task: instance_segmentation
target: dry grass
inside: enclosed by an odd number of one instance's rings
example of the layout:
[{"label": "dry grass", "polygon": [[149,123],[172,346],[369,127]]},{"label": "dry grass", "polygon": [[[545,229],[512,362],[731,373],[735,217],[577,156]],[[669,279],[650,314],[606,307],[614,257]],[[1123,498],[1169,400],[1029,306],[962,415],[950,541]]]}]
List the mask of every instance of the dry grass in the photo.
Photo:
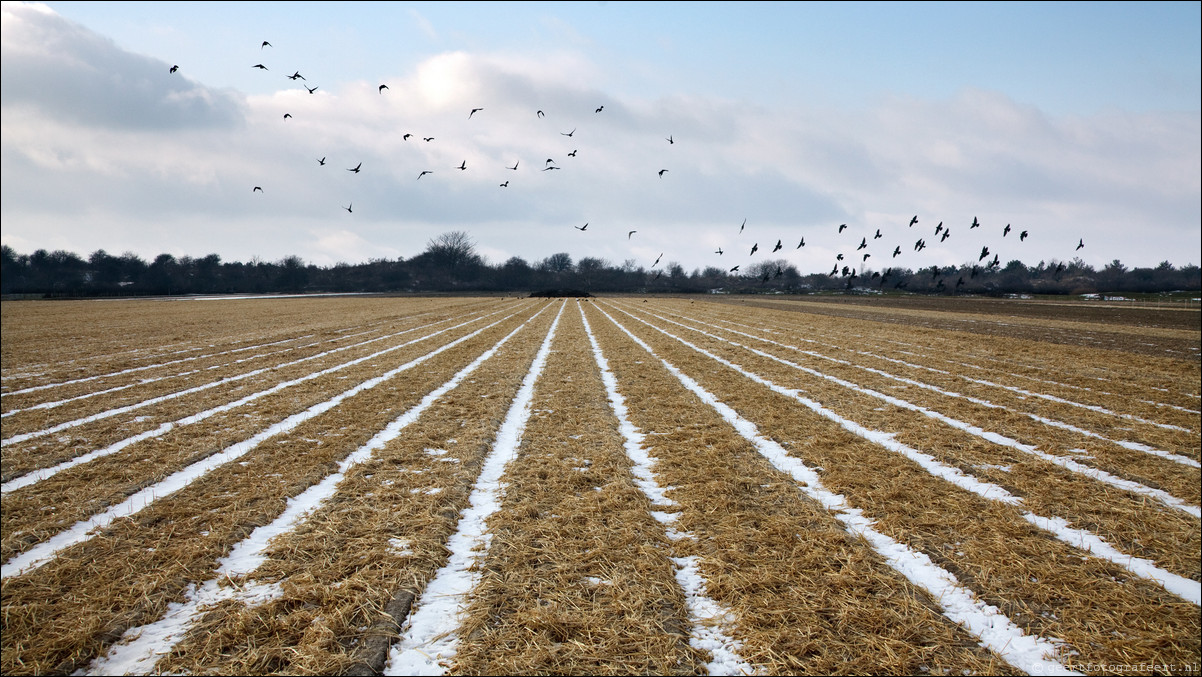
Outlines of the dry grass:
[{"label": "dry grass", "polygon": [[[691,624],[671,557],[697,556],[708,596],[725,606],[743,658],[766,674],[1009,674],[1016,671],[941,614],[938,606],[769,464],[751,445],[598,311],[600,306],[809,466],[894,539],[926,554],[1030,633],[1064,641],[1069,666],[1198,665],[1201,630],[1197,607],[1034,529],[1017,510],[953,487],[909,461],[618,312],[602,300],[583,303],[637,427],[647,435],[657,480],[677,504],[677,527],[696,539],[671,541],[637,485],[573,300],[563,315],[517,458],[507,470],[503,507],[490,520],[491,547],[480,562],[452,672],[456,674],[701,674],[710,656],[688,644]],[[266,564],[237,584],[276,583],[282,595],[262,605],[218,604],[155,667],[178,674],[376,674],[415,600],[447,558],[446,546],[484,458],[560,302],[369,298],[204,302],[4,302],[3,411],[126,385],[73,405],[6,416],[4,437],[360,340],[423,327],[444,327],[503,307],[521,314],[262,444],[36,569],[2,581],[2,670],[7,674],[69,673],[84,668],[132,627],[155,621],[192,586],[213,578],[216,561],[253,530],[276,519],[290,498],[335,471],[339,461],[541,308],[548,309],[372,458],[349,472],[330,501],[271,544]],[[1123,341],[1180,341],[1174,329],[1127,326],[1079,315],[1059,324],[927,309],[838,308],[843,317],[797,301],[737,305],[642,299],[615,304],[855,421],[1021,497],[1028,511],[1067,519],[1121,549],[1195,581],[1201,579],[1199,520],[876,398],[653,317],[650,311],[979,427],[1165,491],[1196,505],[1202,498],[1199,470],[1034,420],[1024,412],[1199,459],[1198,360],[1117,352]],[[500,317],[496,316],[134,445],[3,497],[0,550],[4,560],[184,466]],[[3,448],[3,479],[54,464],[179,418],[412,338],[416,332]],[[963,379],[963,375],[1188,429],[1174,430]],[[894,380],[855,364],[995,403],[988,407]],[[844,364],[699,324],[727,326],[852,363]],[[14,396],[14,390],[91,376],[103,377]],[[1007,326],[1006,335],[984,339],[972,325]],[[1052,329],[1081,339],[1071,346],[1048,335]],[[175,360],[176,365],[115,374]]]}]

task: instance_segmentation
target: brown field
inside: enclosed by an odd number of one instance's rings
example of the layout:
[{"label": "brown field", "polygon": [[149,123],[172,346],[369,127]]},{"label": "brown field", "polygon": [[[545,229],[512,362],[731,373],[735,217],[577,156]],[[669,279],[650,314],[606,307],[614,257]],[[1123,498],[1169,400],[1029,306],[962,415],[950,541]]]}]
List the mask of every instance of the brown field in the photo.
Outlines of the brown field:
[{"label": "brown field", "polygon": [[[2,308],[2,659],[4,674],[102,674],[120,669],[143,674],[381,674],[425,654],[429,672],[449,674],[1017,674],[1055,670],[1092,674],[1198,674],[1202,660],[1202,528],[1202,379],[1199,310],[1016,300],[805,297],[623,297],[584,299],[330,297],[226,300],[4,301]],[[429,625],[445,599],[460,609],[450,629]]]}]

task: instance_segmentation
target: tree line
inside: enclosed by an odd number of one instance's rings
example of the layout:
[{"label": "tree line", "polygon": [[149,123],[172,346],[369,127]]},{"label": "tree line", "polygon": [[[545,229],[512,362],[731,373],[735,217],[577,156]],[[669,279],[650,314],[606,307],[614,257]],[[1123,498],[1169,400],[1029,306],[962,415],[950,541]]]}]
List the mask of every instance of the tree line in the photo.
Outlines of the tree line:
[{"label": "tree line", "polygon": [[479,255],[468,233],[456,230],[431,239],[423,252],[409,259],[374,259],[365,263],[318,266],[291,255],[278,261],[227,262],[215,253],[199,258],[162,253],[149,262],[130,252],[115,256],[99,249],[86,258],[70,252],[40,249],[26,256],[4,244],[0,266],[0,293],[10,296],[75,297],[253,293],[503,292],[508,293],[583,292],[592,293],[801,293],[821,291],[900,291],[930,294],[1076,294],[1110,292],[1159,292],[1202,289],[1202,271],[1194,263],[1177,268],[1166,260],[1153,268],[1129,268],[1116,259],[1099,270],[1079,259],[1025,264],[1018,260],[992,267],[968,263],[943,267],[847,270],[836,274],[803,274],[785,260],[764,260],[747,266],[739,273],[711,266],[687,272],[675,261],[649,270],[629,259],[619,264],[590,256],[574,260],[570,253],[556,253],[534,263],[515,256],[500,264],[490,264]]}]

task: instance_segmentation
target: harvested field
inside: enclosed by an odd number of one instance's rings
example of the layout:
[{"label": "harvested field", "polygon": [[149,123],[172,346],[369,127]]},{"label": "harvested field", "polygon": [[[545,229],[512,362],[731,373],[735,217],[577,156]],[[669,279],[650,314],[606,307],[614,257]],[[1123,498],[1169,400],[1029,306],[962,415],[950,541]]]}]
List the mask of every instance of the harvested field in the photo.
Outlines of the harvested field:
[{"label": "harvested field", "polygon": [[942,306],[777,299],[571,298],[340,298],[4,302],[0,455],[3,671],[7,674],[1197,674],[1202,656],[1202,382],[1197,311],[1140,309],[1129,317],[1006,305]]}]

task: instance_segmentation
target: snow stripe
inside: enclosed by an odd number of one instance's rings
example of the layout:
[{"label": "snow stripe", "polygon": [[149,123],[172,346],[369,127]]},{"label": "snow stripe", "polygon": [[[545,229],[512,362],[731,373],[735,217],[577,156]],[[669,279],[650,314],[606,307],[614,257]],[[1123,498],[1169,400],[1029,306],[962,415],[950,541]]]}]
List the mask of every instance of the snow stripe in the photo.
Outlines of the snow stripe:
[{"label": "snow stripe", "polygon": [[288,508],[270,523],[257,528],[242,541],[233,546],[228,555],[218,561],[218,577],[207,581],[198,589],[192,586],[186,594],[187,602],[173,604],[166,615],[155,622],[127,630],[120,641],[111,647],[106,655],[93,661],[85,675],[149,674],[160,656],[170,653],[206,610],[225,600],[238,599],[249,606],[269,601],[282,594],[282,581],[271,584],[256,584],[243,581],[225,586],[220,584],[251,575],[267,560],[266,552],[272,539],[297,528],[307,517],[323,507],[336,493],[349,470],[372,457],[376,451],[395,439],[427,409],[490,358],[508,341],[544,311],[540,310],[446,382],[426,395],[421,402],[395,419],[368,441],[341,461],[337,470],[295,497],[288,499]]},{"label": "snow stripe", "polygon": [[[675,575],[685,595],[693,625],[689,641],[690,646],[710,652],[712,659],[706,666],[709,675],[745,675],[755,673],[755,668],[740,656],[741,643],[733,639],[727,630],[732,621],[730,612],[704,593],[707,581],[697,564],[697,557],[672,558],[677,566]],[[664,488],[655,480],[653,465],[656,460],[649,455],[644,444],[644,435],[629,419],[625,400],[617,388],[617,382],[591,329],[582,307],[577,304],[612,409],[619,422],[619,430],[623,437],[626,454],[633,464],[632,470],[637,484],[653,505],[674,508],[677,504],[666,497]],[[672,537],[695,539],[693,534],[672,529]]]},{"label": "snow stripe", "polygon": [[458,647],[460,618],[467,596],[477,583],[480,575],[471,569],[479,554],[486,551],[492,536],[486,532],[488,518],[499,510],[505,485],[502,480],[507,465],[514,459],[532,409],[534,385],[544,369],[553,339],[565,306],[563,303],[515,397],[499,430],[492,449],[486,457],[469,498],[470,505],[462,511],[456,532],[449,538],[446,546],[450,554],[448,561],[428,583],[405,623],[400,642],[392,647],[383,675],[441,675],[446,673],[446,663],[453,659]]},{"label": "snow stripe", "polygon": [[346,399],[375,386],[502,322],[503,318],[490,325],[481,328],[374,378],[367,380],[328,400],[324,401],[269,427],[252,437],[199,461],[132,495],[123,502],[86,520],[82,520],[64,531],[11,558],[0,567],[0,579],[5,579],[31,571],[54,559],[62,550],[88,540],[117,519],[135,514],[156,501],[171,495],[212,471],[241,457],[269,438],[288,431],[308,420],[338,405]]},{"label": "snow stripe", "polygon": [[798,459],[791,456],[777,443],[760,435],[755,424],[744,418],[665,359],[657,355],[650,346],[635,336],[610,315],[599,309],[609,319],[647,352],[658,359],[681,383],[714,409],[779,470],[794,478],[800,491],[832,512],[851,534],[864,538],[889,566],[929,593],[947,617],[978,638],[983,645],[1017,668],[1034,675],[1055,675],[1078,674],[1054,659],[1057,649],[1056,642],[1028,635],[998,609],[977,599],[959,583],[953,574],[936,565],[925,554],[913,550],[875,529],[872,521],[864,517],[859,509],[851,507],[844,496],[832,492],[823,487],[819,474]]}]

